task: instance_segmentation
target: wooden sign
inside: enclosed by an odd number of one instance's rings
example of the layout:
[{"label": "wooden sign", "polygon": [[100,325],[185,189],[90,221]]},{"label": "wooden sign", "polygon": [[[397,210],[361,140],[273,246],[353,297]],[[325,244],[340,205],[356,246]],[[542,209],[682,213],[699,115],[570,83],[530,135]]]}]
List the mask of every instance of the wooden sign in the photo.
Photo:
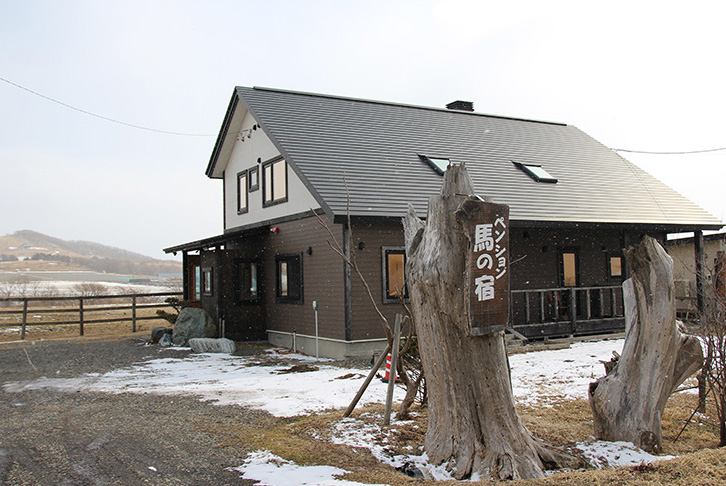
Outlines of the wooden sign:
[{"label": "wooden sign", "polygon": [[486,335],[504,330],[509,320],[510,281],[509,274],[509,206],[477,201],[469,201],[466,208],[469,234],[471,243],[468,261],[470,316],[471,335]]}]

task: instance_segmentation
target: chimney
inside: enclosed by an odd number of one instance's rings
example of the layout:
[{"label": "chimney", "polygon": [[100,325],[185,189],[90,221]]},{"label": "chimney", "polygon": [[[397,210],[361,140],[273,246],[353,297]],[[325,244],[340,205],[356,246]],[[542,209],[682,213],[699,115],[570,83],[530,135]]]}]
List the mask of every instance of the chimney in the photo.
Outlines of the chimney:
[{"label": "chimney", "polygon": [[450,103],[446,105],[446,108],[450,110],[467,111],[474,112],[473,102],[467,101],[458,100]]}]

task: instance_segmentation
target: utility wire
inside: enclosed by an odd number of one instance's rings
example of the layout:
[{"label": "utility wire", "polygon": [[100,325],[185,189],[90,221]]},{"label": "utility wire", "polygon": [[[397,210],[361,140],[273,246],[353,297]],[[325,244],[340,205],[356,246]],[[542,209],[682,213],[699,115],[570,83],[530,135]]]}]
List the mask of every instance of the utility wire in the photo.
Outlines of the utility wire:
[{"label": "utility wire", "polygon": [[726,150],[726,147],[722,148],[718,148],[701,150],[687,151],[666,152],[652,151],[644,151],[621,149],[611,149],[616,152],[621,152],[642,154],[665,155],[678,155],[693,154],[714,152]]},{"label": "utility wire", "polygon": [[79,112],[88,115],[108,121],[122,125],[138,129],[154,132],[180,136],[201,137],[209,137],[216,136],[216,134],[202,134],[175,132],[146,127],[121,121],[101,115],[81,109],[37,92],[18,84],[4,78],[0,77],[0,81],[2,81],[25,91],[68,108]]}]

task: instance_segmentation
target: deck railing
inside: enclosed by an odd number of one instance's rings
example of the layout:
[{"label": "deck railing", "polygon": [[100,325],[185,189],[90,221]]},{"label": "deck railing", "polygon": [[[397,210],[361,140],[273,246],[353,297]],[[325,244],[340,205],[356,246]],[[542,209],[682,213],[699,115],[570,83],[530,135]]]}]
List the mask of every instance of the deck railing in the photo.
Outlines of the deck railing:
[{"label": "deck railing", "polygon": [[542,289],[512,290],[510,302],[511,321],[514,329],[529,338],[594,334],[624,330],[624,315],[622,286],[602,286],[600,287],[566,287]]}]

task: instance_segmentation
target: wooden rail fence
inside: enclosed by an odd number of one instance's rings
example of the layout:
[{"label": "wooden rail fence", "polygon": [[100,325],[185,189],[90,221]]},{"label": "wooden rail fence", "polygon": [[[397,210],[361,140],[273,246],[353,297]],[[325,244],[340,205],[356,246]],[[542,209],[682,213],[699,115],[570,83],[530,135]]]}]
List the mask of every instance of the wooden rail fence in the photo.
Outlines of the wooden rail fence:
[{"label": "wooden rail fence", "polygon": [[[94,312],[120,310],[131,310],[132,333],[137,331],[137,321],[159,319],[158,315],[144,316],[137,315],[137,310],[171,307],[167,302],[158,302],[159,297],[182,297],[182,292],[160,292],[156,293],[147,293],[112,295],[77,296],[61,297],[57,296],[41,297],[8,297],[0,298],[0,304],[8,307],[0,307],[0,317],[7,315],[21,315],[21,321],[8,324],[0,323],[0,327],[8,327],[20,324],[21,339],[25,339],[26,331],[28,326],[52,325],[79,325],[79,333],[83,337],[85,324],[98,323],[123,322],[129,320],[128,316],[98,319],[88,319],[86,315]],[[37,314],[77,314],[78,319],[59,321],[37,321],[29,322],[28,317],[30,313]],[[71,306],[59,306],[40,308],[33,308],[30,303],[41,302],[52,303],[73,302],[77,302],[77,307]],[[117,301],[126,299],[127,303],[116,305],[87,305],[95,301]],[[22,304],[22,310],[12,308],[11,303]],[[157,300],[157,302],[143,302],[149,300]]]}]

